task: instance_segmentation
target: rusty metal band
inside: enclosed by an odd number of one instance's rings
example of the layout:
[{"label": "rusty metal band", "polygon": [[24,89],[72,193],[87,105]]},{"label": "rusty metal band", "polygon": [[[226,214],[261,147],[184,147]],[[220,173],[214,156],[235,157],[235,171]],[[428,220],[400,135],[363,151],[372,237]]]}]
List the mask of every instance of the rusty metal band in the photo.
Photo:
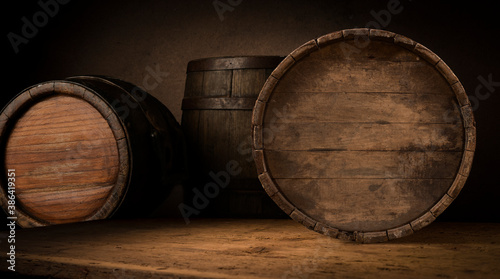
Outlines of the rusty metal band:
[{"label": "rusty metal band", "polygon": [[244,69],[261,69],[265,68],[274,69],[285,58],[281,56],[242,56],[240,57],[223,57],[209,58],[194,60],[189,62],[187,68],[187,73],[201,71],[225,70]]},{"label": "rusty metal band", "polygon": [[213,98],[184,98],[182,102],[182,110],[252,110],[255,104],[256,98],[240,98],[218,97]]}]

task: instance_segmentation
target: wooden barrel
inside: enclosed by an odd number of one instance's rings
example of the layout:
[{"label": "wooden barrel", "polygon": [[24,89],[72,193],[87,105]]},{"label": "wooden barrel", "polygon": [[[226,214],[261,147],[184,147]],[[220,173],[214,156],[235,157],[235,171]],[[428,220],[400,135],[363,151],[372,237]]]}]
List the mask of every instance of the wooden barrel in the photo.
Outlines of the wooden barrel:
[{"label": "wooden barrel", "polygon": [[[29,227],[101,219],[114,215],[120,217],[144,217],[165,199],[185,168],[185,160],[182,131],[171,113],[156,99],[132,84],[111,78],[92,76],[79,76],[61,80],[44,82],[22,91],[2,110],[0,118],[1,182],[0,203],[8,216],[17,216],[17,223],[23,227]],[[15,194],[15,212],[11,212],[8,207],[11,193]]]},{"label": "wooden barrel", "polygon": [[[183,115],[181,124],[186,140],[192,180],[186,191],[186,205],[196,210],[196,216],[229,217],[268,217],[285,216],[268,197],[259,182],[252,156],[251,139],[251,117],[253,107],[262,86],[271,72],[281,61],[284,57],[274,56],[251,56],[249,57],[227,57],[200,59],[189,62],[188,66],[184,99],[182,103]],[[214,193],[204,193],[204,186],[219,179],[223,180],[218,189],[206,190]],[[227,164],[234,163],[237,171],[231,175],[227,170]],[[206,198],[196,206],[197,192]]]},{"label": "wooden barrel", "polygon": [[254,157],[263,187],[276,203],[290,216],[310,229],[332,236],[364,242],[379,242],[408,235],[432,222],[457,196],[464,184],[470,169],[475,148],[475,125],[469,100],[459,80],[441,59],[427,48],[403,36],[381,30],[351,29],[332,33],[307,42],[287,56],[266,81],[253,111],[253,139]]}]

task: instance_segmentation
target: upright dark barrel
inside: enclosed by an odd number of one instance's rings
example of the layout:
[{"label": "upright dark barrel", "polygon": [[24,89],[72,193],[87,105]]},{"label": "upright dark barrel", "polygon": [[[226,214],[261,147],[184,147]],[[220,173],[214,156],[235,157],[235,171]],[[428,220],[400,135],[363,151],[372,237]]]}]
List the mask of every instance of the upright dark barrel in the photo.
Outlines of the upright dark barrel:
[{"label": "upright dark barrel", "polygon": [[[241,217],[275,217],[283,215],[264,192],[257,178],[255,166],[252,158],[251,141],[251,118],[253,106],[265,80],[283,58],[278,56],[251,56],[247,57],[226,57],[201,59],[188,62],[187,75],[184,99],[182,105],[183,112],[182,125],[186,140],[192,180],[187,190],[186,206],[198,216]],[[228,166],[234,168],[235,172],[228,171]],[[212,182],[218,183],[218,189],[214,186]]]},{"label": "upright dark barrel", "polygon": [[[101,219],[111,217],[144,217],[166,199],[171,189],[181,178],[185,169],[184,139],[179,125],[171,113],[159,101],[136,86],[124,81],[106,77],[90,76],[79,76],[60,80],[44,82],[26,89],[16,96],[2,111],[0,117],[0,147],[1,151],[0,204],[10,217],[13,213],[22,227],[29,227]],[[11,194],[15,194],[15,212],[8,207]]]},{"label": "upright dark barrel", "polygon": [[290,53],[269,77],[260,94],[253,112],[253,149],[260,180],[269,195],[290,217],[311,229],[327,235],[364,242],[378,242],[409,235],[435,220],[457,196],[464,185],[470,170],[475,149],[475,123],[469,100],[459,80],[444,61],[426,47],[408,38],[388,31],[367,29],[349,29],[328,34],[306,43]]}]

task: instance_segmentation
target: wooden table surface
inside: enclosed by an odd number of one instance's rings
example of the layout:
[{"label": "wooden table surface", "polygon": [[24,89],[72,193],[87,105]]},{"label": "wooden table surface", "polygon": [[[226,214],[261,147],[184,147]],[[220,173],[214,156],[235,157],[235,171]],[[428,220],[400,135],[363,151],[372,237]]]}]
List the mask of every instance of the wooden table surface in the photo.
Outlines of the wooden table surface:
[{"label": "wooden table surface", "polygon": [[[455,223],[435,222],[411,236],[384,243],[374,244],[362,244],[330,238],[309,230],[292,220],[234,219],[205,219],[193,220],[188,226],[181,220],[155,219],[137,220],[108,220],[16,230],[16,273],[27,275],[50,276],[54,278],[500,278],[500,224],[476,223]],[[7,270],[7,230],[2,230],[0,236],[2,277],[13,274]]]}]

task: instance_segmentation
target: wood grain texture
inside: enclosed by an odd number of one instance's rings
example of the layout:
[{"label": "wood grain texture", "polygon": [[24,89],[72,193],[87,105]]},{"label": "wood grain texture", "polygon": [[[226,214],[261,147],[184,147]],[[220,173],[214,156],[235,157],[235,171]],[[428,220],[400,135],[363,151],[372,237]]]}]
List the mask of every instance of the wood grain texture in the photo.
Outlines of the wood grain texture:
[{"label": "wood grain texture", "polygon": [[[190,188],[199,189],[202,193],[204,185],[214,180],[207,174],[211,172],[216,173],[226,170],[226,165],[231,161],[236,161],[241,171],[237,176],[231,177],[229,185],[222,190],[209,208],[203,210],[202,214],[212,216],[241,217],[278,216],[282,213],[272,202],[262,189],[257,177],[257,172],[252,158],[251,139],[251,125],[252,109],[260,90],[271,72],[281,59],[274,57],[234,57],[210,58],[189,62],[183,107],[182,125],[188,146],[193,180]],[[192,203],[190,195],[186,200],[190,204]],[[188,193],[192,195],[192,191],[188,188]]]},{"label": "wood grain texture", "polygon": [[475,140],[474,120],[465,91],[449,67],[431,51],[406,37],[383,30],[351,29],[332,33],[306,43],[295,50],[275,69],[264,85],[253,111],[253,153],[262,184],[274,201],[295,220],[316,231],[336,237],[365,242],[379,242],[408,235],[433,221],[453,200],[464,184],[472,162]]},{"label": "wood grain texture", "polygon": [[369,150],[361,151],[328,150],[318,151],[303,150],[299,151],[291,150],[282,150],[278,151],[266,150],[265,153],[267,162],[280,162],[273,164],[268,164],[268,170],[275,179],[282,178],[316,178],[320,179],[331,178],[403,178],[411,179],[416,178],[454,178],[458,172],[462,156],[461,152],[409,151],[401,151],[393,152]]},{"label": "wood grain texture", "polygon": [[[16,235],[23,245],[16,245],[16,270],[21,278],[32,276],[44,278],[144,278],[238,279],[314,278],[319,279],[343,278],[356,279],[383,279],[461,278],[474,279],[497,278],[500,271],[498,260],[500,256],[500,223],[466,223],[434,222],[423,230],[411,236],[373,245],[362,245],[330,238],[308,230],[292,220],[260,219],[196,219],[188,226],[181,220],[156,219],[138,220],[105,220],[101,221],[16,231]],[[0,269],[7,270],[9,256],[2,252],[0,256]],[[402,237],[389,231],[388,235],[377,233],[378,238]],[[9,244],[5,241],[0,244],[0,249],[7,250]],[[322,228],[333,235],[339,233],[328,228]],[[373,234],[366,233],[357,237],[367,236],[373,238]],[[405,233],[411,232],[411,228],[407,225]]]},{"label": "wood grain texture", "polygon": [[[7,169],[16,169],[16,196],[21,226],[25,227],[82,221],[96,218],[96,214],[107,204],[114,203],[113,196],[121,196],[125,190],[127,181],[123,176],[128,176],[128,147],[120,147],[114,135],[124,135],[123,131],[114,131],[109,123],[118,120],[110,116],[111,111],[100,98],[91,97],[88,89],[68,84],[58,86],[58,91],[54,90],[56,82],[48,82],[33,87],[20,94],[7,108],[13,110],[9,113],[11,122],[5,125],[8,132],[2,139],[2,148],[5,152],[2,160],[3,172]],[[2,198],[3,200],[6,188],[2,178]],[[112,126],[122,126],[115,122]]]},{"label": "wood grain texture", "polygon": [[407,150],[463,151],[463,135],[460,131],[460,124],[432,123],[428,124],[418,123],[390,123],[362,122],[358,123],[340,122],[291,122],[280,124],[280,133],[276,133],[274,137],[266,142],[266,150],[309,150],[313,151],[330,150],[360,151],[367,150],[390,151]]},{"label": "wood grain texture", "polygon": [[[119,81],[100,77],[83,76],[70,78],[66,80],[45,82],[27,89],[18,95],[2,112],[2,135],[0,141],[1,151],[0,203],[5,211],[7,207],[7,169],[16,169],[16,212],[19,224],[24,227],[39,226],[108,218],[115,214],[134,215],[129,211],[131,202],[134,207],[141,206],[142,213],[148,212],[148,208],[164,200],[172,182],[163,176],[172,174],[172,170],[177,170],[172,161],[178,160],[176,164],[183,165],[182,155],[183,145],[176,140],[182,138],[180,128],[171,115],[161,112],[166,109],[149,97],[139,101],[130,92],[137,90]],[[149,192],[152,197],[148,200],[135,192]],[[146,187],[137,185],[137,180],[151,183]],[[128,107],[118,101],[127,102]]]},{"label": "wood grain texture", "polygon": [[[277,94],[266,104],[270,107],[265,115],[264,121],[277,123],[286,122],[363,122],[384,124],[397,123],[452,123],[461,121],[460,114],[451,96],[414,94],[398,94],[381,92],[377,93],[332,93],[314,93],[293,92]],[[284,117],[278,114],[284,110],[289,112]]]}]

